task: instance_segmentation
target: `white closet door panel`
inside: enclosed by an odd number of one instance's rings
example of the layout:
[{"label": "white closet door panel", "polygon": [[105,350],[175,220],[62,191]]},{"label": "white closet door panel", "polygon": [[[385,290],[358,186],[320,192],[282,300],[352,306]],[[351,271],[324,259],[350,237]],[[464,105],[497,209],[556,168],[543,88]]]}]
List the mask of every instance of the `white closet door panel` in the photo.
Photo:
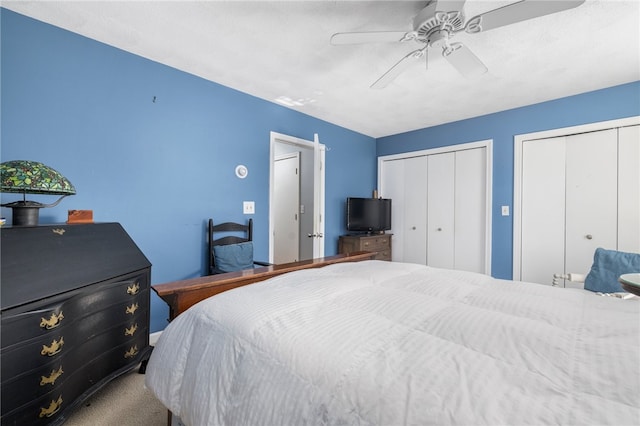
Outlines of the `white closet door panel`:
[{"label": "white closet door panel", "polygon": [[428,155],[427,204],[427,265],[435,267],[454,269],[454,232],[455,208],[454,199],[455,183],[454,179],[455,165],[455,152]]},{"label": "white closet door panel", "polygon": [[565,137],[526,141],[522,144],[521,216],[521,276],[513,279],[544,284],[551,284],[554,273],[563,273],[565,245],[564,239],[565,223]]},{"label": "white closet door panel", "polygon": [[455,226],[454,249],[454,269],[485,273],[485,265],[486,191],[486,148],[479,148],[470,150],[458,151],[455,155]]},{"label": "white closet door panel", "polygon": [[617,245],[617,130],[611,129],[566,137],[567,146],[566,171],[566,272],[587,273],[593,261],[593,255],[597,247],[616,249]]},{"label": "white closet door panel", "polygon": [[619,128],[618,141],[618,200],[619,204],[618,211],[618,250],[629,252],[640,252],[640,125]]},{"label": "white closet door panel", "polygon": [[426,264],[427,258],[427,218],[426,214],[427,208],[427,187],[428,167],[426,155],[405,159],[405,191],[404,214],[404,240],[403,261],[411,263]]},{"label": "white closet door panel", "polygon": [[274,208],[274,263],[279,264],[293,262],[300,260],[299,250],[300,228],[299,223],[300,195],[300,176],[298,172],[300,168],[300,152],[275,157],[273,165],[274,181],[274,199],[276,200]]},{"label": "white closet door panel", "polygon": [[405,160],[383,161],[381,174],[382,178],[381,186],[382,186],[380,195],[384,198],[390,198],[392,201],[392,228],[390,232],[392,233],[392,261],[404,261],[404,236],[405,222],[404,218],[405,204]]}]

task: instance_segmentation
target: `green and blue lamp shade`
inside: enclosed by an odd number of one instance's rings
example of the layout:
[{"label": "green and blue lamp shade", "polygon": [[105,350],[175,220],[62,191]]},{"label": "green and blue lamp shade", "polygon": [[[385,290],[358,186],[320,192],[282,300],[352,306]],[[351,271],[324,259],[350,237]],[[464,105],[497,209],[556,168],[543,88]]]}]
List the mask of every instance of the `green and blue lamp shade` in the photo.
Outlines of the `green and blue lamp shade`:
[{"label": "green and blue lamp shade", "polygon": [[[13,226],[37,226],[38,222],[39,209],[45,207],[54,207],[65,197],[76,193],[75,189],[71,182],[56,170],[39,162],[23,160],[16,160],[0,163],[0,191],[8,193],[23,193],[23,200],[1,205],[5,207],[10,207],[13,211]],[[62,195],[57,201],[51,204],[44,204],[26,200],[26,194]]]}]

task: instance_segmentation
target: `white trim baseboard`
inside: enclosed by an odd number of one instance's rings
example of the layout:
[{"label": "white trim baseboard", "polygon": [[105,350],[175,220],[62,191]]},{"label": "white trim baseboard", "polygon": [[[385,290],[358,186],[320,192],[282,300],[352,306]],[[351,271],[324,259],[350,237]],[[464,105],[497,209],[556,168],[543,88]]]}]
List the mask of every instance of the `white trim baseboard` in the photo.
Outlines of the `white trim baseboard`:
[{"label": "white trim baseboard", "polygon": [[162,331],[158,331],[158,332],[151,333],[149,336],[149,344],[154,347],[162,333]]}]

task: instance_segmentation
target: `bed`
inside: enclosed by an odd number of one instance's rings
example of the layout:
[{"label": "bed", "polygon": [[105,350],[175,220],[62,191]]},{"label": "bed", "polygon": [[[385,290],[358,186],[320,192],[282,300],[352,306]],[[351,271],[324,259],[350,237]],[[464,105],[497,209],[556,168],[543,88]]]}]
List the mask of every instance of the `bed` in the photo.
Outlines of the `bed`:
[{"label": "bed", "polygon": [[362,261],[288,273],[262,282],[227,291],[197,303],[172,321],[160,336],[147,367],[146,384],[157,398],[186,425],[417,425],[640,424],[640,301],[597,296],[589,291],[494,279],[480,274],[393,262]]}]

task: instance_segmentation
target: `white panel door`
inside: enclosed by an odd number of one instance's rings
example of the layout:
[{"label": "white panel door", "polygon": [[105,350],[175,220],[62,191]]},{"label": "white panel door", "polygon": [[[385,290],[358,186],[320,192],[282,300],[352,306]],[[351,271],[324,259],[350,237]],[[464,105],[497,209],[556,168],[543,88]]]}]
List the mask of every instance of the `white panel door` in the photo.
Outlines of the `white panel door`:
[{"label": "white panel door", "polygon": [[299,200],[300,188],[299,168],[300,160],[299,151],[276,158],[274,164],[274,180],[275,184],[274,193],[275,204],[274,217],[274,264],[294,262],[299,260],[299,218],[298,213],[300,206]]},{"label": "white panel door", "polygon": [[455,152],[455,226],[454,249],[454,269],[485,273],[485,262],[486,240],[485,232],[486,223],[486,147]]},{"label": "white panel door", "polygon": [[617,244],[617,129],[566,136],[566,204],[565,227],[566,238],[565,249],[565,268],[567,273],[588,273],[593,262],[593,256],[596,248],[617,249]]},{"label": "white panel door", "polygon": [[[427,188],[428,164],[426,155],[405,159],[405,188],[404,211],[404,231],[403,254],[403,262],[422,264],[427,264]],[[392,250],[395,250],[395,246],[392,246]],[[392,206],[394,202],[392,199]]]},{"label": "white panel door", "polygon": [[618,141],[618,168],[618,200],[619,204],[618,213],[618,250],[629,252],[640,252],[640,125],[619,128]]},{"label": "white panel door", "polygon": [[427,197],[427,156],[417,156],[401,159],[385,161],[382,167],[382,187],[381,196],[392,200],[392,256],[392,260],[411,263],[426,264],[426,225],[427,217],[426,213]]},{"label": "white panel door", "polygon": [[551,284],[554,273],[564,273],[564,261],[565,243],[564,239],[565,225],[565,137],[524,141],[522,147],[521,192],[521,262],[520,277],[514,276],[516,280],[546,284]]},{"label": "white panel door", "polygon": [[404,218],[405,204],[405,159],[396,160],[384,161],[381,165],[381,190],[380,195],[384,198],[390,198],[392,201],[392,221],[390,233],[392,233],[392,261],[404,261],[404,236],[405,222]]},{"label": "white panel door", "polygon": [[455,153],[449,151],[448,153],[428,155],[427,181],[427,265],[435,267],[452,269],[456,266],[454,260],[455,182],[454,178],[455,164]]}]

